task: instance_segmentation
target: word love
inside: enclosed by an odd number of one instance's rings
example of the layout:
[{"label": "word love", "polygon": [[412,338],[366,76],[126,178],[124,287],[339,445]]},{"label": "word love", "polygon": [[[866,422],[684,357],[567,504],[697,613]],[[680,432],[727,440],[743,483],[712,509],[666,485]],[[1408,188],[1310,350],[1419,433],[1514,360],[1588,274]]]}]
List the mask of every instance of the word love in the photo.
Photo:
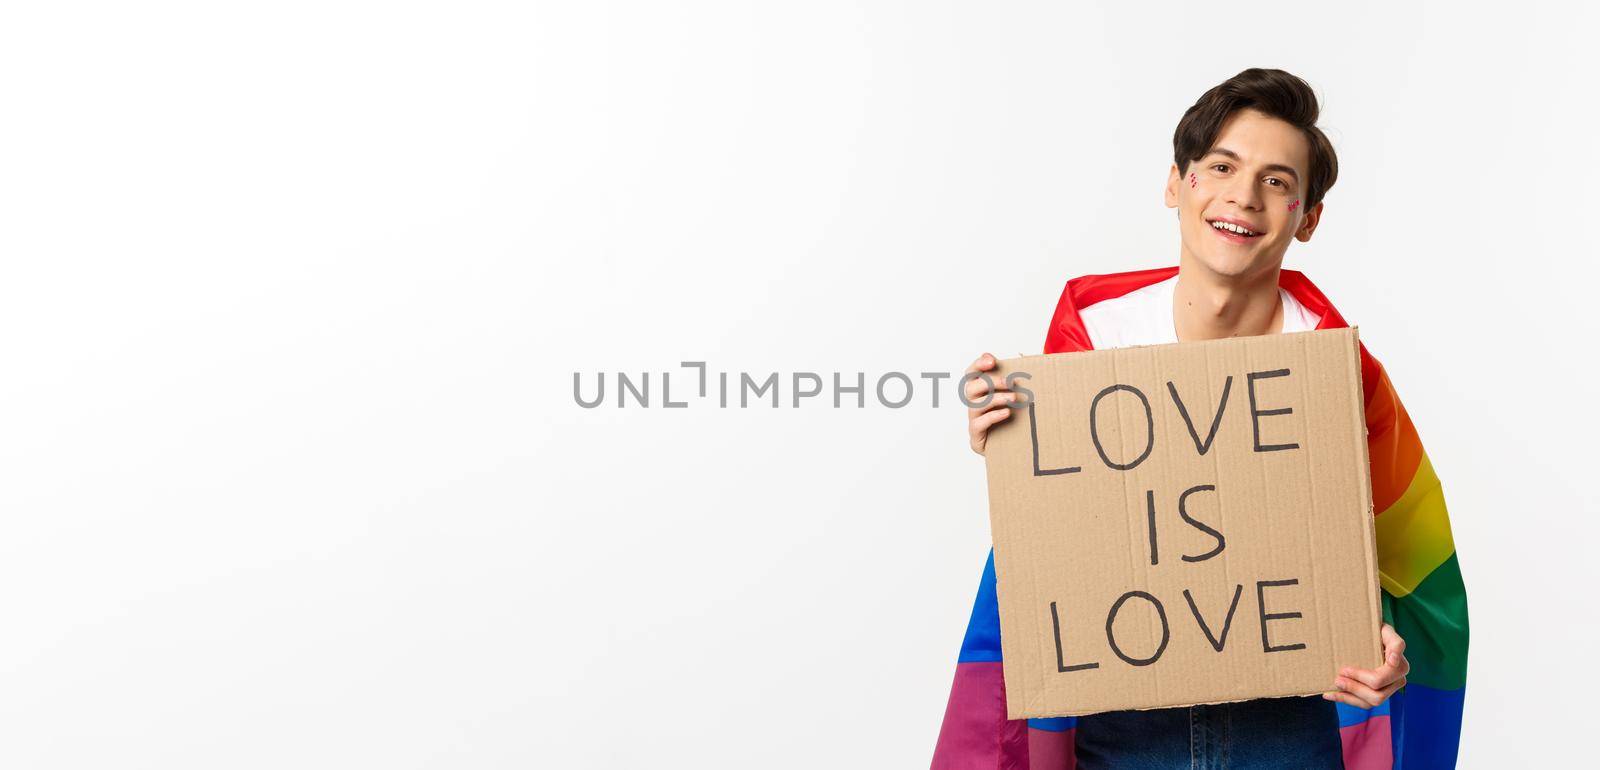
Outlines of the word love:
[{"label": "word love", "polygon": [[[1154,413],[1149,399],[1143,391],[1132,385],[1118,383],[1105,387],[1094,396],[1089,406],[1089,424],[1091,441],[1102,463],[1109,469],[1127,471],[1137,467],[1150,456],[1155,444]],[[1113,458],[1100,439],[1099,416],[1102,405],[1110,403],[1113,397],[1135,399],[1145,418],[1145,433],[1142,450],[1134,457]],[[1262,444],[1262,418],[1292,414],[1294,409],[1287,407],[1264,409],[1258,403],[1257,384],[1260,380],[1290,376],[1290,370],[1286,368],[1246,373],[1254,452],[1268,452],[1298,449],[1299,443]],[[1206,434],[1202,439],[1189,410],[1174,383],[1169,380],[1165,384],[1172,403],[1185,425],[1199,455],[1205,456],[1214,443],[1229,401],[1233,376],[1229,374],[1224,381],[1220,398]],[[1038,428],[1035,404],[1031,401],[1027,402],[1034,476],[1049,476],[1082,472],[1082,465],[1075,465],[1047,468],[1042,466],[1039,454]]]},{"label": "word love", "polygon": [[[1166,650],[1171,637],[1171,630],[1164,604],[1155,596],[1147,592],[1134,590],[1124,593],[1113,603],[1107,613],[1104,627],[1107,645],[1115,655],[1130,666],[1147,666],[1156,662]],[[1129,654],[1119,641],[1115,631],[1116,621],[1126,604],[1136,599],[1146,604],[1156,612],[1161,631],[1160,640],[1153,652],[1142,658]],[[1306,649],[1305,643],[1275,645],[1270,641],[1269,622],[1303,617],[1300,612],[1268,612],[1266,589],[1298,585],[1299,580],[1293,578],[1280,580],[1258,580],[1254,582],[1262,651],[1268,653]],[[1212,631],[1213,622],[1208,624],[1189,588],[1181,592],[1197,625],[1213,649],[1219,653],[1224,650],[1243,589],[1243,584],[1237,584],[1221,624],[1220,633]],[[1057,673],[1065,673],[1099,668],[1099,662],[1067,663],[1062,638],[1062,620],[1056,602],[1051,601],[1050,608],[1055,645]]]}]

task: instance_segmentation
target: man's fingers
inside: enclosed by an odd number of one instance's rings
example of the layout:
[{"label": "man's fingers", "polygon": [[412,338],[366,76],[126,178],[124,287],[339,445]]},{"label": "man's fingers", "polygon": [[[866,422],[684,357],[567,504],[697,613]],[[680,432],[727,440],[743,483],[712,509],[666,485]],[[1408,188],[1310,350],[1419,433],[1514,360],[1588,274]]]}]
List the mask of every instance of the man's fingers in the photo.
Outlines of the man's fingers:
[{"label": "man's fingers", "polygon": [[1017,399],[1017,394],[1005,392],[995,394],[986,401],[977,401],[981,406],[972,407],[968,409],[969,420],[975,420],[981,415],[995,409],[1008,408],[1011,403]]},{"label": "man's fingers", "polygon": [[1011,403],[1021,401],[1020,394],[1006,392],[995,395],[993,401],[984,409],[969,409],[969,433],[971,445],[974,451],[983,454],[985,449],[988,430],[994,425],[1009,418],[1012,411]]},{"label": "man's fingers", "polygon": [[962,387],[968,402],[980,402],[985,394],[992,390],[1002,392],[1011,390],[1009,386],[1005,381],[990,376],[986,381],[982,376],[969,381]]},{"label": "man's fingers", "polygon": [[1405,642],[1390,624],[1383,624],[1380,635],[1385,662],[1374,670],[1349,667],[1342,669],[1335,683],[1337,690],[1323,695],[1325,699],[1338,701],[1361,708],[1374,708],[1383,703],[1405,684],[1410,666],[1404,655]]},{"label": "man's fingers", "polygon": [[996,381],[994,377],[987,374],[998,367],[998,360],[990,353],[984,352],[966,370],[967,375],[980,374],[962,384],[962,394],[969,411],[969,442],[973,450],[980,455],[985,452],[988,429],[1010,417],[1010,404],[1018,400],[1003,381]]},{"label": "man's fingers", "polygon": [[1391,625],[1384,622],[1384,628],[1378,632],[1384,646],[1384,666],[1395,670],[1395,676],[1406,676],[1411,670],[1411,662],[1405,660],[1405,639],[1400,639],[1400,633]]},{"label": "man's fingers", "polygon": [[1020,400],[1019,395],[1012,393],[1001,393],[994,396],[986,407],[969,409],[969,430],[974,433],[978,432],[977,422],[980,418],[997,411],[1005,413],[1012,411],[1011,404]]},{"label": "man's fingers", "polygon": [[1382,624],[1380,636],[1386,660],[1394,656],[1403,656],[1406,648],[1406,642],[1390,624]]},{"label": "man's fingers", "polygon": [[1397,668],[1386,664],[1371,670],[1347,667],[1341,670],[1340,676],[1358,681],[1375,690],[1385,687],[1405,674]]},{"label": "man's fingers", "polygon": [[992,354],[984,353],[966,371],[966,376],[973,376],[961,385],[962,393],[969,408],[976,403],[982,403],[986,395],[991,392],[1007,392],[1011,390],[1010,384],[1004,379],[989,373],[997,368],[999,362]]},{"label": "man's fingers", "polygon": [[988,431],[992,426],[1009,418],[1012,409],[1002,406],[990,410],[975,417],[969,422],[969,440],[971,448],[980,455],[985,453]]},{"label": "man's fingers", "polygon": [[970,422],[970,431],[975,436],[980,433],[986,431],[992,426],[1008,418],[1012,410],[1006,407],[1002,406],[987,411],[976,417]]},{"label": "man's fingers", "polygon": [[989,405],[977,411],[987,411],[991,409],[1005,407],[1009,408],[1015,405],[1020,404],[1026,400],[1022,394],[1010,391],[1003,391],[995,393]]},{"label": "man's fingers", "polygon": [[1341,702],[1359,708],[1367,709],[1377,707],[1387,700],[1405,684],[1405,680],[1403,679],[1373,693],[1372,699],[1357,696],[1349,692],[1337,691],[1323,693],[1323,699]]},{"label": "man's fingers", "polygon": [[1336,681],[1336,687],[1364,702],[1361,707],[1368,708],[1375,707],[1381,704],[1385,698],[1378,690],[1352,678],[1340,676]]}]

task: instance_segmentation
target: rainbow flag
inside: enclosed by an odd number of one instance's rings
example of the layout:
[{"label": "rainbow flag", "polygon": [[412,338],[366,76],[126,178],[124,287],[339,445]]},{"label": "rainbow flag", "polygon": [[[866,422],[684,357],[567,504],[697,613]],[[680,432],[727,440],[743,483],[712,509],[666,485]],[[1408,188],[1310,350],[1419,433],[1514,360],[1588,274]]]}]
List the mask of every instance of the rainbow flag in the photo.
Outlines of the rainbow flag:
[{"label": "rainbow flag", "polygon": [[[1346,768],[1352,769],[1453,767],[1456,759],[1464,698],[1468,636],[1467,602],[1440,482],[1406,411],[1381,365],[1362,345],[1361,360],[1384,619],[1405,639],[1410,670],[1407,685],[1377,709],[1360,709],[1336,703]],[[932,764],[934,768],[1037,770],[1074,769],[1074,718],[1007,720],[992,549],[982,574]],[[1093,349],[1079,310],[1174,276],[1176,267],[1077,278],[1066,284],[1044,344],[1046,354]],[[1349,326],[1328,300],[1301,272],[1282,270],[1279,285],[1309,310],[1321,316],[1318,330]]]}]

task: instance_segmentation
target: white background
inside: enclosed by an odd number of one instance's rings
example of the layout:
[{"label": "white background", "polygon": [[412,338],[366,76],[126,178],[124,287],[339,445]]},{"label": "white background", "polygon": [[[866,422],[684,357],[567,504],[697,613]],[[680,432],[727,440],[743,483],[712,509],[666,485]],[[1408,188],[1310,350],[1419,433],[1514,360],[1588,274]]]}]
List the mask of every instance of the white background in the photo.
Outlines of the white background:
[{"label": "white background", "polygon": [[0,39],[0,766],[22,768],[920,767],[930,758],[988,537],[981,460],[967,450],[960,406],[850,409],[578,409],[572,373],[663,371],[699,359],[716,371],[960,371],[978,352],[1036,353],[1063,282],[1074,275],[1174,264],[1178,231],[1161,198],[1175,121],[1202,91],[1246,66],[1283,66],[1317,87],[1342,168],[1316,239],[1289,254],[1334,300],[1389,369],[1446,484],[1474,628],[1462,766],[1562,766],[1592,755],[1596,553],[1594,354],[1597,18],[1569,2],[1486,10],[1462,2],[1230,6],[931,3],[324,3],[7,3]]}]

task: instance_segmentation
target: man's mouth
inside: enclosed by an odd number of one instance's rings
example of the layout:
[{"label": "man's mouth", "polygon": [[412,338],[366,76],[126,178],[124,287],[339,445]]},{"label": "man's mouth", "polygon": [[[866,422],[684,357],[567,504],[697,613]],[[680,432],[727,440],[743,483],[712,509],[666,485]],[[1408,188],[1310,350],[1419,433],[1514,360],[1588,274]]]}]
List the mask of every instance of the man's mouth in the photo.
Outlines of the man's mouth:
[{"label": "man's mouth", "polygon": [[1245,223],[1227,218],[1207,219],[1208,224],[1217,232],[1229,240],[1239,242],[1261,236],[1262,232],[1249,226]]}]

